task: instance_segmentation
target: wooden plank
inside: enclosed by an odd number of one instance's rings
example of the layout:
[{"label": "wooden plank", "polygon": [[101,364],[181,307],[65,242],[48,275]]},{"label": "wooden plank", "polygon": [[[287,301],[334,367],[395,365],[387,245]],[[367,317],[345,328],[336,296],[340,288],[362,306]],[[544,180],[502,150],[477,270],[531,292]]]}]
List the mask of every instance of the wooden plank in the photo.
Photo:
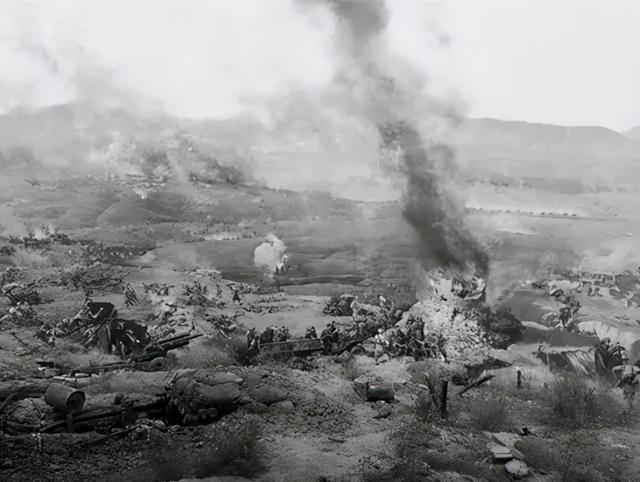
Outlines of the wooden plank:
[{"label": "wooden plank", "polygon": [[262,353],[273,354],[284,353],[307,352],[320,351],[324,349],[322,341],[316,338],[311,338],[307,339],[298,339],[281,342],[266,343],[260,345],[260,350]]}]

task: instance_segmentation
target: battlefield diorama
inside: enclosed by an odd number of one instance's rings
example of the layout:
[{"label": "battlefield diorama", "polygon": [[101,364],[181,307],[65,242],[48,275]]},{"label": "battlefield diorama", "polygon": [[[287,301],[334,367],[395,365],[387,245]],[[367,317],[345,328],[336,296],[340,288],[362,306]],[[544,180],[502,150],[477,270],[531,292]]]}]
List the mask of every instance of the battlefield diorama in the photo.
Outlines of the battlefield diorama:
[{"label": "battlefield diorama", "polygon": [[[492,119],[474,113],[474,98],[442,91],[440,74],[429,71],[458,47],[444,20],[467,8],[416,2],[294,0],[290,2],[122,5],[94,4],[0,6],[0,25],[6,33],[0,47],[0,330],[0,481],[260,481],[264,482],[491,481],[640,481],[638,387],[640,383],[640,195],[640,128],[579,127]],[[494,85],[490,98],[499,103],[519,103]],[[464,28],[490,29],[469,21]]]}]

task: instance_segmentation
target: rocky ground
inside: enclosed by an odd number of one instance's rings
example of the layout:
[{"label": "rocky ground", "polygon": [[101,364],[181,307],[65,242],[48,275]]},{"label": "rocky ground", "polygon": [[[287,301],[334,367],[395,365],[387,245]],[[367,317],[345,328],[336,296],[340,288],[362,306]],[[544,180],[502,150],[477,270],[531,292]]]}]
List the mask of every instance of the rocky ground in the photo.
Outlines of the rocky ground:
[{"label": "rocky ground", "polygon": [[[89,405],[115,394],[161,394],[175,375],[196,368],[196,378],[210,380],[216,373],[237,378],[242,396],[251,397],[228,413],[220,413],[205,423],[186,425],[160,417],[135,423],[131,432],[104,439],[99,438],[120,432],[120,427],[106,427],[97,432],[3,435],[1,477],[5,480],[86,480],[97,477],[113,480],[174,480],[194,478],[213,480],[364,480],[511,480],[504,463],[492,464],[491,447],[504,446],[525,463],[530,480],[577,480],[586,473],[595,477],[581,480],[637,480],[639,468],[632,455],[637,439],[638,418],[634,415],[620,419],[618,413],[587,412],[575,427],[557,425],[553,408],[555,376],[531,352],[532,345],[513,344],[506,349],[486,348],[482,356],[501,359],[508,366],[483,372],[496,377],[459,397],[462,387],[451,384],[447,418],[441,418],[425,385],[425,375],[436,381],[468,373],[463,361],[472,359],[462,350],[447,362],[435,359],[416,362],[412,357],[384,359],[378,363],[368,355],[313,355],[301,370],[289,361],[264,360],[254,366],[241,366],[234,358],[234,346],[241,346],[245,327],[259,327],[271,324],[288,326],[293,336],[302,336],[308,325],[320,328],[334,318],[321,313],[328,297],[279,293],[242,295],[242,307],[231,303],[232,292],[225,287],[222,297],[226,307],[206,309],[211,312],[240,312],[237,329],[226,338],[205,318],[195,316],[195,327],[206,335],[170,353],[170,369],[152,372],[121,370],[100,374],[81,381]],[[37,369],[36,359],[67,355],[76,364],[108,359],[103,353],[60,340],[54,348],[34,337],[36,325],[6,324],[0,335],[4,382],[31,379],[49,383]],[[395,385],[395,398],[389,402],[365,402],[354,390],[353,380],[362,375],[379,376]],[[81,294],[43,285],[40,289],[45,302],[35,306],[38,316],[50,316],[82,303]],[[576,460],[555,460],[548,446],[568,450],[575,445]],[[436,303],[428,309],[433,322],[449,305]],[[122,305],[125,297],[115,293],[99,297]],[[139,313],[154,309],[153,305],[132,307],[122,313]],[[469,334],[469,321],[460,319],[457,334]],[[586,443],[597,455],[596,462],[584,458]],[[524,374],[523,388],[516,389],[517,368]],[[187,307],[184,316],[194,316],[192,307]],[[15,412],[16,404],[5,409],[5,414]],[[336,319],[343,324],[351,323],[349,317]],[[134,286],[140,286],[144,279],[135,277]],[[245,452],[233,443],[250,446]],[[620,405],[618,393],[612,401]]]},{"label": "rocky ground", "polygon": [[[635,412],[625,413],[621,392],[600,380],[581,379],[554,370],[535,354],[540,344],[561,346],[560,353],[577,347],[586,354],[597,339],[586,333],[552,332],[541,322],[545,313],[557,311],[562,304],[544,290],[531,289],[527,279],[501,299],[516,318],[525,322],[526,331],[515,336],[502,326],[512,318],[485,311],[484,302],[468,304],[451,295],[451,290],[424,292],[416,304],[415,286],[406,287],[411,260],[411,239],[391,240],[389,218],[380,205],[360,221],[367,231],[350,225],[362,208],[338,203],[330,209],[313,198],[280,199],[276,193],[257,189],[256,193],[222,187],[223,193],[202,194],[208,201],[171,211],[173,199],[161,196],[143,199],[114,193],[111,187],[96,195],[96,187],[77,186],[77,196],[87,201],[74,203],[75,215],[60,206],[69,201],[67,191],[38,192],[34,203],[21,202],[14,211],[16,218],[42,221],[46,215],[57,219],[68,239],[49,232],[33,234],[27,244],[4,232],[0,240],[3,287],[16,283],[37,293],[39,299],[20,307],[5,294],[0,301],[0,417],[4,428],[0,440],[0,480],[206,480],[319,481],[415,480],[640,480],[640,465],[634,456],[640,419]],[[426,337],[440,335],[447,358],[442,355],[416,361],[413,356],[375,357],[376,345],[371,338],[342,354],[314,353],[305,357],[245,359],[246,331],[254,327],[259,332],[272,325],[286,327],[293,338],[303,337],[311,325],[319,332],[331,321],[343,329],[354,328],[352,317],[324,313],[329,296],[350,293],[362,301],[376,302],[380,294],[405,312],[391,330],[407,330],[410,315],[423,319]],[[68,376],[76,368],[123,361],[117,353],[108,354],[99,343],[89,343],[85,330],[59,334],[55,329],[82,309],[88,295],[95,302],[113,303],[120,319],[134,320],[160,339],[169,332],[201,335],[168,352],[158,364],[96,369],[88,376]],[[252,262],[252,251],[274,225],[289,234],[292,269],[282,277],[280,287],[260,279]],[[82,390],[86,396],[84,411],[74,416],[74,426],[45,402],[45,391],[54,382]],[[615,308],[616,312],[626,312],[610,298],[581,298],[580,324]],[[372,402],[356,390],[364,378],[393,388],[393,398]],[[81,425],[76,417],[120,409],[101,423]],[[197,224],[217,202],[219,219]],[[442,380],[448,380],[447,412],[441,410]],[[297,204],[306,203],[293,220]],[[466,386],[485,380],[462,394]],[[624,325],[633,333],[633,319]]]}]

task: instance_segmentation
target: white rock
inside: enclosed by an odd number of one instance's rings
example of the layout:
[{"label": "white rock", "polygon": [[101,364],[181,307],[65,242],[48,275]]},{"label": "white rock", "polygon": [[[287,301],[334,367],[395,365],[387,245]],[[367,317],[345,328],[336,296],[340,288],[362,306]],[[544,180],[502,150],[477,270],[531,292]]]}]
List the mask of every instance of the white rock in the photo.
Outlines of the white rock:
[{"label": "white rock", "polygon": [[522,479],[526,477],[530,474],[530,470],[528,466],[524,462],[517,460],[513,460],[505,463],[505,468],[506,472],[512,476],[517,479]]}]

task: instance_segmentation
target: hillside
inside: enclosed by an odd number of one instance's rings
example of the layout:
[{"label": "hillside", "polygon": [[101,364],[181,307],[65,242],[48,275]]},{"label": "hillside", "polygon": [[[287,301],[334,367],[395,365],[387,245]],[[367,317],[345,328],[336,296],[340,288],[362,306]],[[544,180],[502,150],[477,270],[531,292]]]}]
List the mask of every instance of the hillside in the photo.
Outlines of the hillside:
[{"label": "hillside", "polygon": [[546,161],[557,161],[567,159],[590,161],[601,159],[640,159],[640,142],[606,128],[597,126],[565,126],[517,121],[505,121],[487,118],[466,120],[455,135],[461,151],[466,157],[477,159],[486,159],[506,157],[515,160],[536,159]]},{"label": "hillside", "polygon": [[627,137],[640,141],[640,126],[637,126],[623,133]]}]

